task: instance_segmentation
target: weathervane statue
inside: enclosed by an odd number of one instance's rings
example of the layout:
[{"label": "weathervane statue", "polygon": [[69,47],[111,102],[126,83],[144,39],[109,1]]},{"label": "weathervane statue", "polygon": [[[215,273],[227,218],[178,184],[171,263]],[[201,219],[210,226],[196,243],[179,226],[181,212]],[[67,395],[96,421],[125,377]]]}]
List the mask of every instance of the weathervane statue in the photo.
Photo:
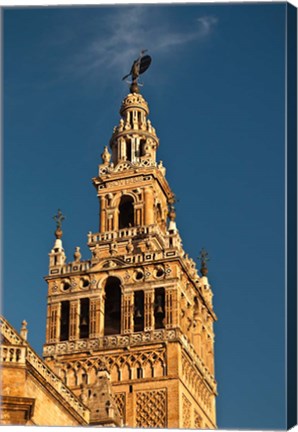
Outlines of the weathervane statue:
[{"label": "weathervane statue", "polygon": [[122,79],[122,80],[126,80],[130,75],[132,79],[132,82],[129,82],[130,86],[130,89],[131,93],[139,93],[139,88],[138,81],[139,75],[143,74],[149,67],[151,63],[151,57],[148,55],[144,55],[147,50],[147,49],[143,50],[142,50],[138,58],[134,61],[129,74],[125,75]]}]

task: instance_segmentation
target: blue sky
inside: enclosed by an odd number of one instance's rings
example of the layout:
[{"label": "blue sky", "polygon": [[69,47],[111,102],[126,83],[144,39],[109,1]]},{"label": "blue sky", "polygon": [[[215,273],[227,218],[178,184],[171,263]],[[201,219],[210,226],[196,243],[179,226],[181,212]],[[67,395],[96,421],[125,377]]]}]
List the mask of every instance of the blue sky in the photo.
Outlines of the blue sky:
[{"label": "blue sky", "polygon": [[276,429],[285,427],[284,410],[284,174],[285,108],[284,104],[285,16],[286,4],[262,4],[149,5],[143,6],[34,8],[6,9],[4,13],[3,47],[4,95],[4,155],[3,302],[4,314],[18,330],[23,319],[28,321],[30,343],[40,354],[45,335],[46,301],[47,286],[43,279],[48,270],[48,254],[54,242],[55,224],[52,217],[60,207],[65,215],[63,243],[68,259],[72,260],[75,246],[81,246],[84,260],[90,257],[86,244],[88,231],[98,232],[98,201],[90,179],[96,175],[101,153],[119,119],[120,103],[129,90],[122,79],[141,49],[147,48],[153,60],[150,68],[142,78],[142,93],[149,103],[151,120],[160,139],[158,156],[167,169],[167,178],[179,201],[176,207],[178,228],[183,239],[184,249],[195,259],[203,246],[210,252],[209,279],[214,291],[214,305],[218,320],[216,326],[216,376],[218,383],[217,415],[219,428],[238,428]]}]

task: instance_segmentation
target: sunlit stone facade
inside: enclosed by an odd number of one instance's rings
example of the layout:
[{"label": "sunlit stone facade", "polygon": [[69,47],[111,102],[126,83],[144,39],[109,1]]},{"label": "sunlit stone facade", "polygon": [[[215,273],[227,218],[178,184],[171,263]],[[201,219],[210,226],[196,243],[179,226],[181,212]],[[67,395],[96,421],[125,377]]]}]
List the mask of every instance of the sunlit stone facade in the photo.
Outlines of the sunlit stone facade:
[{"label": "sunlit stone facade", "polygon": [[75,251],[73,261],[67,262],[62,242],[62,232],[59,226],[56,232],[56,242],[50,253],[49,274],[46,278],[48,284],[47,331],[43,354],[46,362],[91,411],[91,423],[98,424],[105,419],[105,424],[126,425],[135,427],[196,428],[216,428],[216,383],[214,375],[214,337],[213,324],[216,319],[212,304],[212,292],[207,277],[207,269],[203,266],[199,275],[194,261],[185,253],[175,220],[174,195],[165,177],[166,170],[162,163],[155,160],[159,142],[155,130],[148,118],[149,112],[148,104],[139,93],[129,93],[122,103],[119,124],[114,129],[110,142],[110,151],[105,147],[97,175],[93,179],[100,205],[99,232],[87,234],[91,259],[82,261],[79,246]]}]

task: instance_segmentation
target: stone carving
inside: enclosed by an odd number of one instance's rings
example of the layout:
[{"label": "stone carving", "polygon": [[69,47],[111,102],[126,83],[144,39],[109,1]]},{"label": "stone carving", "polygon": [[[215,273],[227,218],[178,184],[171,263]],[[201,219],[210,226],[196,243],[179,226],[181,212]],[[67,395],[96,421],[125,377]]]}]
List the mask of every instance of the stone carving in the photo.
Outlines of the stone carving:
[{"label": "stone carving", "polygon": [[113,187],[115,186],[126,185],[139,182],[144,180],[143,176],[137,176],[139,177],[135,177],[127,179],[121,179],[107,183],[107,188]]},{"label": "stone carving", "polygon": [[126,394],[123,392],[117,392],[119,393],[114,393],[113,397],[119,412],[119,413],[123,420],[123,424],[125,425],[126,421]]},{"label": "stone carving", "polygon": [[182,403],[183,421],[183,428],[191,428],[191,403],[183,393],[182,398]]},{"label": "stone carving", "polygon": [[114,242],[110,244],[110,254],[112,255],[116,255],[118,250],[118,246],[116,242]]},{"label": "stone carving", "polygon": [[183,377],[188,387],[192,392],[195,397],[196,397],[210,413],[212,409],[212,395],[204,382],[202,377],[199,376],[195,370],[194,367],[184,355],[182,355],[182,371]]},{"label": "stone carving", "polygon": [[152,427],[167,428],[167,421],[166,423],[167,416],[167,396],[166,389],[161,389],[157,390],[145,391],[140,391],[136,392],[136,427]]},{"label": "stone carving", "polygon": [[[163,329],[150,332],[139,332],[138,334],[126,335],[106,336],[94,340],[90,340],[84,341],[87,345],[85,345],[86,349],[98,349],[101,345],[107,348],[115,346],[120,347],[133,346],[141,342],[160,341],[174,340],[178,338],[178,330],[172,329],[169,330]],[[65,353],[73,353],[79,351],[81,344],[79,340],[74,342],[62,342],[55,345],[51,345],[47,344],[44,348],[43,354],[44,356],[51,355],[64,352]]]},{"label": "stone carving", "polygon": [[100,258],[100,248],[98,244],[96,244],[95,247],[92,252],[93,258],[98,259]]},{"label": "stone carving", "polygon": [[198,429],[202,429],[203,425],[202,418],[198,412],[196,411],[195,410],[194,417],[194,428]]},{"label": "stone carving", "polygon": [[126,246],[127,253],[130,254],[133,252],[134,248],[133,244],[132,243],[132,239],[129,239],[128,244]]}]

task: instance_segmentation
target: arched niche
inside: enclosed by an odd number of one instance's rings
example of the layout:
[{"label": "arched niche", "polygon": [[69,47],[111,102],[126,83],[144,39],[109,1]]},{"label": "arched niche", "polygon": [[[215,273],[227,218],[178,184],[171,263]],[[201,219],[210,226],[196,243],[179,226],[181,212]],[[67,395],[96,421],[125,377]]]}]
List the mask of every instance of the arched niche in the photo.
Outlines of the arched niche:
[{"label": "arched niche", "polygon": [[120,280],[115,277],[108,277],[108,278],[105,284],[105,301],[104,324],[104,335],[120,334],[121,330],[121,293]]},{"label": "arched niche", "polygon": [[130,227],[134,226],[134,200],[131,196],[127,195],[123,195],[120,201],[119,206],[119,229],[121,229]]}]

